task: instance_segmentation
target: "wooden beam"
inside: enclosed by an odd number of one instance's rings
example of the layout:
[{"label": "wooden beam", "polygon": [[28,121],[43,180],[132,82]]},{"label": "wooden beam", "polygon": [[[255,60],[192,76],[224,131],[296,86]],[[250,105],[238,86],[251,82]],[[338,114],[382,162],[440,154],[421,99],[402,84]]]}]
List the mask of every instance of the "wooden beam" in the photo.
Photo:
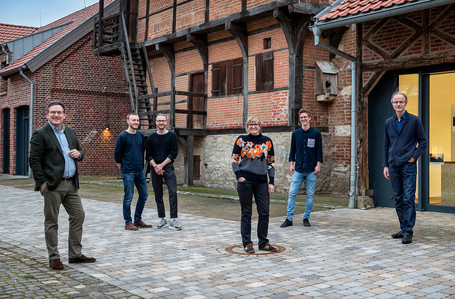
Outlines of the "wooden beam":
[{"label": "wooden beam", "polygon": [[157,44],[156,46],[156,50],[161,51],[161,52],[165,57],[168,62],[169,67],[171,72],[171,88],[170,93],[171,91],[170,98],[170,110],[169,125],[171,129],[175,129],[175,51],[173,45],[173,44],[162,43],[164,44]]},{"label": "wooden beam", "polygon": [[303,50],[305,37],[309,30],[308,26],[311,19],[310,15],[301,15],[291,14],[284,9],[278,8],[274,10],[273,15],[277,20],[281,27],[286,39],[288,45],[289,59],[289,72],[288,111],[288,125],[293,126],[298,124],[298,110],[302,107],[303,91]]},{"label": "wooden beam", "polygon": [[240,12],[230,15],[222,17],[188,28],[183,29],[171,34],[158,37],[144,42],[144,44],[147,48],[155,45],[159,43],[172,42],[184,40],[187,34],[193,34],[202,33],[206,34],[211,32],[215,32],[220,30],[224,30],[224,27],[227,22],[247,22],[265,17],[266,16],[272,16],[274,8],[286,6],[296,2],[293,0],[281,0],[279,1],[275,1],[249,9],[245,12]]},{"label": "wooden beam", "polygon": [[208,70],[208,46],[207,35],[205,34],[188,34],[187,37],[187,41],[192,43],[196,48],[202,60],[204,68],[204,70]]},{"label": "wooden beam", "polygon": [[176,31],[176,26],[177,10],[177,0],[174,0],[173,3],[173,12],[172,29],[172,33],[175,33]]},{"label": "wooden beam", "polygon": [[248,109],[249,103],[248,99],[249,85],[248,76],[249,78],[248,65],[248,35],[246,23],[227,22],[225,25],[225,30],[229,31],[233,35],[239,46],[242,54],[243,60],[243,72],[242,76],[243,78],[242,87],[243,101],[242,122],[244,128],[248,117]]},{"label": "wooden beam", "polygon": [[148,38],[149,25],[150,9],[150,0],[147,0],[146,7],[146,23],[144,36],[144,40],[145,42]]},{"label": "wooden beam", "polygon": [[289,13],[299,14],[312,15],[316,15],[328,6],[323,5],[319,5],[308,3],[299,3],[297,4],[290,4],[288,5],[288,9]]},{"label": "wooden beam", "polygon": [[208,23],[210,20],[210,0],[206,0],[205,3],[205,23]]}]

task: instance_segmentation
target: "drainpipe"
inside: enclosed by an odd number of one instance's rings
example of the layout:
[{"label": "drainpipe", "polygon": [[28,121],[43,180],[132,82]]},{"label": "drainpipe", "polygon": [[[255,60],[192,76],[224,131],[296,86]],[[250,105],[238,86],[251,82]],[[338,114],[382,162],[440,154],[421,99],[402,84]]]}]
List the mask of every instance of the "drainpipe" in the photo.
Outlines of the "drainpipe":
[{"label": "drainpipe", "polygon": [[[30,91],[30,105],[29,128],[29,140],[31,139],[33,131],[33,122],[34,102],[34,85],[33,81],[28,78],[23,72],[26,68],[25,64],[24,66],[19,67],[20,75],[23,77],[31,84]],[[32,174],[30,166],[29,167],[29,177],[32,177]]]},{"label": "drainpipe", "polygon": [[356,208],[357,198],[356,186],[357,168],[356,166],[357,154],[356,142],[357,138],[357,131],[356,127],[357,123],[357,81],[356,77],[357,59],[350,55],[320,41],[320,36],[322,31],[319,27],[313,26],[309,28],[312,30],[315,37],[315,45],[320,47],[328,51],[351,61],[351,156],[350,179],[350,189],[349,193],[350,199],[348,208]]},{"label": "drainpipe", "polygon": [[9,65],[9,53],[5,50],[5,46],[6,45],[2,44],[2,50],[6,55],[6,65]]}]

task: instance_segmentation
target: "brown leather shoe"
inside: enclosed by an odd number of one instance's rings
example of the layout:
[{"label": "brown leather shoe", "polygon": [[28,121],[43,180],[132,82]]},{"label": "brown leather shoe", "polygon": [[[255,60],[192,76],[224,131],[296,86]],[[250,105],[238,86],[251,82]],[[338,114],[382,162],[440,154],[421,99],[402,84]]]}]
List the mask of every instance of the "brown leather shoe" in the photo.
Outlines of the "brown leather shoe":
[{"label": "brown leather shoe", "polygon": [[82,257],[73,258],[69,258],[69,263],[92,263],[96,261],[96,258],[88,257],[87,257],[84,255],[80,256]]},{"label": "brown leather shoe", "polygon": [[244,251],[249,254],[251,254],[255,253],[255,251],[252,243],[250,243],[245,246],[244,247]]},{"label": "brown leather shoe", "polygon": [[125,230],[137,231],[138,229],[134,224],[130,222],[130,223],[125,224]]},{"label": "brown leather shoe", "polygon": [[151,228],[154,226],[150,225],[145,224],[142,220],[138,222],[134,222],[134,226],[138,227],[139,228]]},{"label": "brown leather shoe", "polygon": [[61,258],[56,258],[58,259],[50,260],[49,262],[49,266],[54,270],[60,270],[64,269],[64,266],[60,259]]}]

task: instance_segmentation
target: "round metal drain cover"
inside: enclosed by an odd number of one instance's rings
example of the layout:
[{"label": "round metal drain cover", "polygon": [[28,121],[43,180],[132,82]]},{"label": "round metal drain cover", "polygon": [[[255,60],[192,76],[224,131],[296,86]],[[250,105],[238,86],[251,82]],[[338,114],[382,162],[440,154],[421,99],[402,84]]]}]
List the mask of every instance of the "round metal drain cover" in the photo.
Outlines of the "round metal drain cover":
[{"label": "round metal drain cover", "polygon": [[275,254],[280,253],[285,251],[286,249],[285,247],[273,244],[271,244],[272,246],[277,248],[278,250],[275,252],[271,252],[259,250],[258,246],[257,245],[253,245],[254,249],[255,249],[255,253],[250,254],[245,252],[243,246],[244,245],[237,245],[231,246],[225,249],[228,252],[233,254],[244,255],[264,255]]}]

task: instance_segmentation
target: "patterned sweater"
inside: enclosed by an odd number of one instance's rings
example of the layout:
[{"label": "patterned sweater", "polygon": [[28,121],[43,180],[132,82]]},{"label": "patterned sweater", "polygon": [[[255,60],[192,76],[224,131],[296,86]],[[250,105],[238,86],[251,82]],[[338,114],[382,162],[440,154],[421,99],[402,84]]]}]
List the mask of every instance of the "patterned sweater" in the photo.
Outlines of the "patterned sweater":
[{"label": "patterned sweater", "polygon": [[248,181],[262,183],[267,183],[267,174],[269,178],[269,184],[274,184],[275,168],[275,161],[273,144],[270,138],[261,134],[255,136],[248,134],[250,135],[242,135],[238,137],[234,145],[231,160],[231,165],[237,178],[243,177]]}]

